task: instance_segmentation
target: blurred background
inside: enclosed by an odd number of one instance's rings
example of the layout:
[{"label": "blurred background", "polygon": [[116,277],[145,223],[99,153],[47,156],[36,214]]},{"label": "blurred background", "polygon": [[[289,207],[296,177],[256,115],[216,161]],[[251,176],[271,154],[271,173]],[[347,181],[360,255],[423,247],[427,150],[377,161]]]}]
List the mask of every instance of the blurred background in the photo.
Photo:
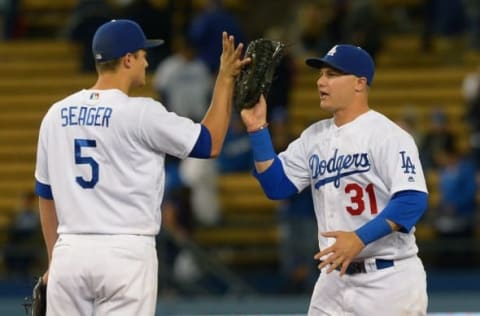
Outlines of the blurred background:
[{"label": "blurred background", "polygon": [[[421,256],[427,271],[431,314],[465,315],[480,311],[480,228],[478,215],[480,146],[480,0],[370,0],[278,1],[228,0],[0,0],[0,315],[23,315],[22,299],[30,294],[34,281],[46,268],[46,253],[41,235],[36,198],[33,193],[36,144],[40,120],[52,103],[78,90],[92,86],[96,78],[90,47],[93,33],[99,25],[113,18],[129,18],[138,21],[149,38],[164,38],[167,44],[149,52],[148,84],[133,93],[158,99],[169,109],[198,121],[208,106],[214,77],[218,69],[221,31],[226,30],[245,43],[261,36],[287,43],[287,51],[278,69],[268,98],[270,127],[276,149],[281,150],[307,126],[328,115],[320,110],[316,85],[317,73],[304,65],[305,56],[323,56],[335,43],[352,43],[362,46],[374,57],[377,68],[370,100],[371,107],[385,114],[412,134],[418,145],[430,193],[429,209],[417,226],[416,234]],[[252,163],[249,141],[238,115],[234,113],[222,155],[214,161],[168,159],[162,230],[157,239],[160,266],[158,315],[215,315],[226,314],[305,315],[317,271],[312,258],[317,246],[315,217],[308,190],[289,200],[273,202],[267,199],[251,175]]]}]

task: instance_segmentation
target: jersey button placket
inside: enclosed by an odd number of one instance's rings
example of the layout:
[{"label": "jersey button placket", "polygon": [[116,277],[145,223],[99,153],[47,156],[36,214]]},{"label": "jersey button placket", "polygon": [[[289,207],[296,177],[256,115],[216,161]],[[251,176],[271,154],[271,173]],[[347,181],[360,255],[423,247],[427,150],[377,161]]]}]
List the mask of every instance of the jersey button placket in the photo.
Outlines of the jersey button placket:
[{"label": "jersey button placket", "polygon": [[[329,203],[330,207],[328,212],[329,230],[334,230],[333,227],[338,227],[335,222],[336,220],[335,212],[339,211],[339,205],[338,201],[339,195],[338,188],[335,187],[334,182],[328,184],[328,191],[327,196],[330,198]],[[339,148],[339,134],[340,132],[338,128],[334,127],[331,135],[331,139],[329,152],[332,153]]]},{"label": "jersey button placket", "polygon": [[[333,221],[333,213],[335,209],[334,197],[335,195],[333,191],[333,183],[326,183],[322,188],[324,191],[323,197],[324,201],[324,213],[325,227],[327,231],[333,230],[332,219]],[[323,142],[324,148],[323,152],[325,153],[324,158],[328,161],[337,146],[336,144],[337,140],[335,135],[336,133],[335,127],[331,127],[328,133]],[[329,177],[333,175],[325,171],[324,177]]]}]

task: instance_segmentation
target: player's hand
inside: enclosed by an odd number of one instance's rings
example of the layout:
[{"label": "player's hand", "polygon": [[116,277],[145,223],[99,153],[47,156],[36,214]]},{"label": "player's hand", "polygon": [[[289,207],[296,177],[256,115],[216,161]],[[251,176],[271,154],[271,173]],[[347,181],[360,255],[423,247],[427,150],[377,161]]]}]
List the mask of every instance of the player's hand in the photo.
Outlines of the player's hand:
[{"label": "player's hand", "polygon": [[226,34],[228,33],[223,31],[222,36],[222,40],[223,50],[220,58],[220,62],[219,75],[222,76],[222,75],[228,78],[233,78],[239,74],[242,67],[250,63],[251,59],[249,58],[242,59],[243,43],[240,43],[235,49],[234,36]]},{"label": "player's hand", "polygon": [[253,107],[249,108],[242,109],[240,113],[243,121],[246,127],[247,131],[252,131],[257,129],[266,123],[267,107],[265,97],[261,95],[259,100]]},{"label": "player's hand", "polygon": [[349,265],[352,261],[361,251],[365,246],[355,232],[337,231],[333,231],[329,232],[320,233],[324,237],[337,239],[333,245],[332,245],[315,254],[314,259],[323,261],[318,266],[319,269],[323,269],[324,267],[329,266],[326,273],[330,273],[338,267],[341,267],[340,276],[344,275]]}]

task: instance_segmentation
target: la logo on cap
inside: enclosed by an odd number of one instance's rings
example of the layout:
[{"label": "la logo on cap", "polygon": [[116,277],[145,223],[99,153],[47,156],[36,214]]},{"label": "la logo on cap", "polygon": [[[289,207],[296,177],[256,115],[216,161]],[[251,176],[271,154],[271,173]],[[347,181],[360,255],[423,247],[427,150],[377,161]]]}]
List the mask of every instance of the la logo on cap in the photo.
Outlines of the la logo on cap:
[{"label": "la logo on cap", "polygon": [[330,56],[334,56],[336,53],[337,45],[336,45],[326,54]]}]

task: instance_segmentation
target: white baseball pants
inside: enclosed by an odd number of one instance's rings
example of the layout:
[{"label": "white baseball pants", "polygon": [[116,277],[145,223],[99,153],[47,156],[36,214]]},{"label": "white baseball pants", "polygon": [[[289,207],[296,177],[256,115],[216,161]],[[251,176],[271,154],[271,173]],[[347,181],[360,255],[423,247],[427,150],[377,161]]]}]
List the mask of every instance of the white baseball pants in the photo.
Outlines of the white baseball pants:
[{"label": "white baseball pants", "polygon": [[158,264],[154,237],[150,236],[124,235],[61,235],[56,242],[53,252],[47,287],[47,316],[104,316],[108,315],[131,316],[154,316],[156,306]]}]

